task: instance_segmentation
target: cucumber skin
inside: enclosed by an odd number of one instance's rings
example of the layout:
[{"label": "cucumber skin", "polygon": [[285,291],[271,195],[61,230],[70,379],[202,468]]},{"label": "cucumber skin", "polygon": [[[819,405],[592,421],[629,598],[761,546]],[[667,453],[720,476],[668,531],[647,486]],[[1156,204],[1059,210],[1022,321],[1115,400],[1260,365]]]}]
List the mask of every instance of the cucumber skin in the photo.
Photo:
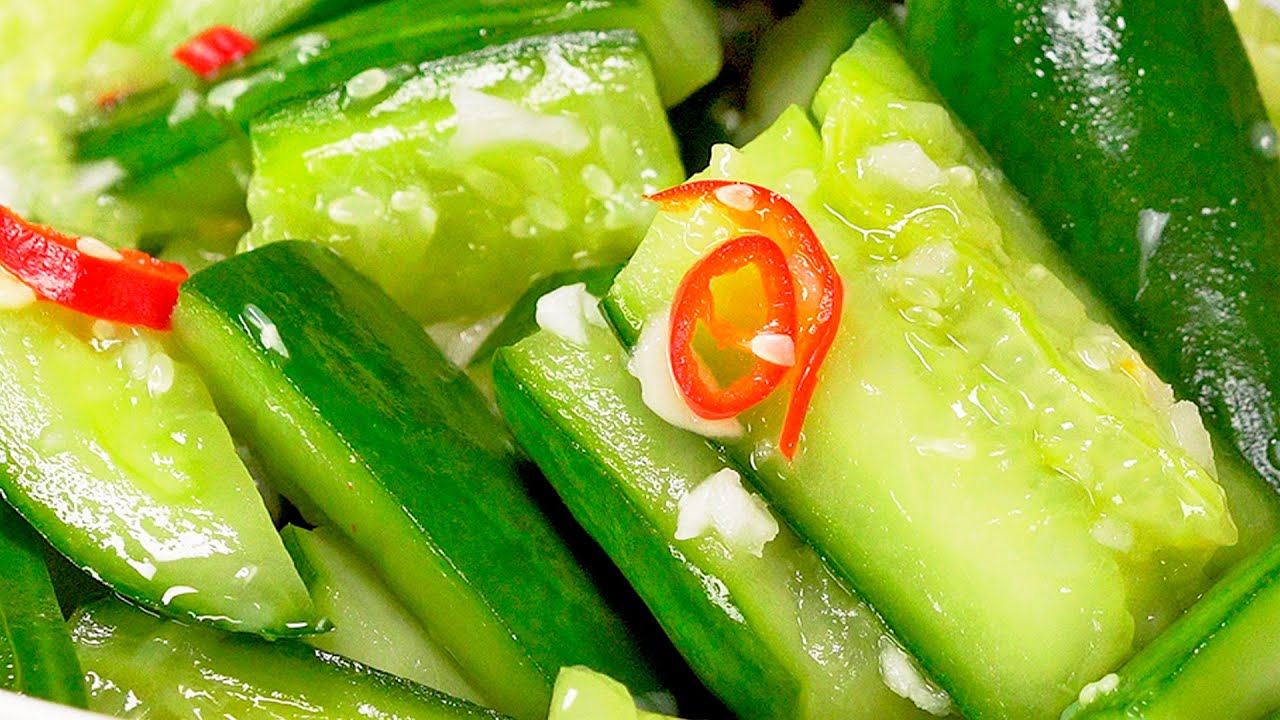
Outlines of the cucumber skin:
[{"label": "cucumber skin", "polygon": [[[926,0],[914,3],[909,18],[911,45],[943,94],[993,154],[1014,184],[1027,196],[1069,258],[1130,325],[1164,377],[1171,380],[1181,396],[1197,401],[1208,420],[1274,489],[1280,490],[1280,331],[1274,312],[1280,305],[1280,199],[1280,167],[1250,141],[1267,118],[1247,57],[1221,0],[1188,0],[1174,4],[1148,0],[1110,2],[1090,33],[1055,41],[1048,10],[1060,5],[983,0]],[[1172,213],[1155,249],[1145,257],[1136,238],[1140,210]],[[1104,47],[1116,56],[1101,71],[1091,66],[1080,45]],[[1055,47],[1057,62],[1041,51]]]},{"label": "cucumber skin", "polygon": [[[563,665],[586,664],[606,671],[640,692],[657,689],[657,680],[624,628],[521,486],[513,448],[476,388],[433,347],[424,332],[369,280],[356,274],[332,252],[310,243],[283,241],[220,263],[192,277],[184,284],[174,322],[176,331],[206,372],[220,405],[247,438],[274,436],[279,445],[257,451],[288,495],[344,534],[379,571],[386,583],[460,663],[484,696],[517,718],[535,718],[544,713],[556,672]],[[295,348],[287,359],[261,348],[237,316],[251,302],[277,324],[284,347]],[[386,574],[408,552],[425,564],[412,577]],[[340,479],[346,468],[373,482],[354,486]],[[465,614],[485,627],[469,628],[443,618]],[[442,591],[449,601],[424,596],[422,585]],[[488,632],[489,645],[471,644],[471,633]],[[283,418],[256,408],[263,404],[282,407]],[[364,508],[362,524],[350,514],[353,508]],[[327,458],[313,446],[340,454]],[[391,545],[402,546],[400,553],[385,553]]]},{"label": "cucumber skin", "polygon": [[16,512],[0,501],[0,687],[42,699],[83,708],[87,706],[84,679],[44,560],[45,544]]},{"label": "cucumber skin", "polygon": [[[261,46],[244,66],[216,78],[212,84],[200,88],[200,102],[192,112],[176,112],[181,92],[175,87],[163,87],[122,103],[115,111],[87,125],[76,138],[80,160],[114,160],[131,179],[146,177],[239,136],[256,116],[289,101],[325,92],[368,68],[411,65],[537,34],[593,29],[632,28],[640,31],[670,75],[691,72],[690,76],[664,85],[666,102],[670,105],[711,79],[719,69],[719,45],[706,0],[605,0],[605,4],[575,0],[510,0],[477,12],[475,0],[435,0],[431,13],[423,13],[421,0],[388,0],[321,25],[311,27]],[[235,94],[221,107],[210,106],[209,99],[219,84],[248,81],[245,91]],[[299,62],[298,38],[325,37],[315,56]],[[674,60],[688,33],[699,40],[694,56],[683,65]],[[679,5],[674,22],[666,14],[670,5]]]},{"label": "cucumber skin", "polygon": [[1276,684],[1276,668],[1280,666],[1280,538],[1231,571],[1170,628],[1117,672],[1121,680],[1116,690],[1086,705],[1077,702],[1063,713],[1062,720],[1116,720],[1138,717],[1154,720],[1199,720],[1206,717],[1255,718],[1280,708],[1280,685]]},{"label": "cucumber skin", "polygon": [[89,709],[123,718],[252,717],[268,716],[286,719],[378,717],[393,720],[506,720],[502,715],[406,680],[375,670],[345,658],[316,650],[291,640],[271,642],[251,636],[227,634],[155,618],[110,598],[85,607],[71,621],[73,637],[88,677],[92,678]]}]

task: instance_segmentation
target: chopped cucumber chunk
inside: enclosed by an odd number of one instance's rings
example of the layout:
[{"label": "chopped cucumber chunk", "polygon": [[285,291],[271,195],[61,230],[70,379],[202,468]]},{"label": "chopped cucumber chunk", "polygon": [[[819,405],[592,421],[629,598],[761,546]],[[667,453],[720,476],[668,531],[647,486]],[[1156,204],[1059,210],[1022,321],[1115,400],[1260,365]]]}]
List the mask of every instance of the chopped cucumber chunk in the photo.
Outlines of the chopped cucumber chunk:
[{"label": "chopped cucumber chunk", "polygon": [[558,676],[548,720],[678,720],[669,716],[639,710],[630,693],[625,686],[609,677],[581,666],[563,667]]},{"label": "chopped cucumber chunk", "polygon": [[1118,720],[1139,717],[1145,720],[1199,720],[1203,718],[1272,718],[1280,707],[1280,539],[1230,572],[1178,621],[1115,674],[1108,674],[1081,690],[1077,702],[1063,714],[1064,720]]},{"label": "chopped cucumber chunk", "polygon": [[[1228,7],[1232,8],[1235,22],[1253,65],[1261,92],[1273,124],[1280,120],[1280,7],[1266,0],[1227,0]],[[1270,138],[1259,135],[1258,140],[1271,143],[1274,149],[1276,140],[1272,134]]]},{"label": "chopped cucumber chunk", "polygon": [[764,34],[752,63],[751,73],[745,96],[742,121],[733,134],[737,143],[748,142],[766,129],[791,105],[808,106],[836,58],[846,51],[873,21],[887,14],[887,3],[882,0],[805,0],[793,13],[768,29]]},{"label": "chopped cucumber chunk", "polygon": [[255,226],[243,242],[247,249],[291,237],[326,243],[375,280],[414,317],[423,322],[475,319],[504,312],[539,277],[557,271],[623,261],[632,253],[654,211],[642,196],[679,181],[682,171],[645,56],[634,35],[620,31],[536,38],[423,65],[411,78],[400,78],[375,69],[355,77],[343,90],[285,110],[253,126],[256,170],[248,199]]},{"label": "chopped cucumber chunk", "polygon": [[720,64],[720,46],[709,0],[513,0],[434,0],[428,8],[419,0],[386,0],[326,24],[309,28],[261,47],[244,66],[223,74],[194,93],[172,86],[128,101],[77,136],[81,159],[114,161],[131,179],[150,176],[235,138],[257,117],[287,103],[318,95],[376,68],[401,67],[479,49],[531,35],[587,30],[628,29],[638,33],[652,54],[663,99],[673,105],[715,76]]},{"label": "chopped cucumber chunk", "polygon": [[[158,176],[144,188],[108,192],[128,171],[105,157],[77,165],[71,136],[86,117],[98,114],[98,104],[114,97],[123,97],[177,77],[185,87],[196,79],[169,54],[191,36],[213,25],[226,23],[259,40],[299,20],[335,13],[355,0],[81,0],[70,3],[46,2],[6,3],[0,10],[0,44],[6,51],[0,66],[0,178],[0,202],[38,221],[104,239],[113,245],[136,245],[178,229],[185,235],[216,232],[218,224],[244,216],[242,188],[212,172],[200,178]],[[234,196],[230,208],[220,202],[229,186]],[[178,175],[190,173],[180,166]]]}]

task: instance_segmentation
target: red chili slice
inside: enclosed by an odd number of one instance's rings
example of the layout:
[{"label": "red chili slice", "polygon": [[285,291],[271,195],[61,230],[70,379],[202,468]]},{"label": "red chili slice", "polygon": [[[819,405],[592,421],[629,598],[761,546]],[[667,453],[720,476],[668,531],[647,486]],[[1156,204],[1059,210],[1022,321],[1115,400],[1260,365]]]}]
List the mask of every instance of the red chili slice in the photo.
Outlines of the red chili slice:
[{"label": "red chili slice", "polygon": [[[768,238],[757,235],[746,235],[726,242],[698,261],[685,277],[678,290],[672,308],[670,355],[674,375],[690,407],[701,417],[715,419],[732,417],[765,399],[783,380],[789,368],[757,358],[749,370],[724,389],[717,386],[694,348],[694,336],[700,321],[707,326],[720,348],[748,348],[752,338],[765,331],[794,338],[796,327],[796,304],[792,281],[786,259],[778,245]],[[766,318],[760,329],[745,332],[720,318],[716,311],[710,283],[716,278],[732,274],[753,265],[760,273]]]},{"label": "red chili slice", "polygon": [[172,312],[178,297],[178,288],[189,274],[181,265],[160,261],[140,251],[129,249],[112,250],[118,258],[109,253],[90,254],[82,250],[78,240],[46,227],[29,223],[7,208],[0,205],[0,265],[33,289],[38,296],[90,316],[112,321],[164,330],[170,329]]},{"label": "red chili slice", "polygon": [[[799,210],[783,197],[763,187],[734,181],[708,180],[687,183],[651,196],[667,212],[688,212],[703,206],[717,213],[738,229],[739,236],[762,236],[774,242],[784,255],[794,287],[796,314],[794,387],[779,439],[779,449],[788,460],[794,457],[805,416],[816,388],[819,370],[834,340],[843,306],[843,285],[832,261]],[[673,331],[671,348],[673,371],[682,389],[695,382],[690,376],[691,368],[676,369],[676,356],[685,353]],[[686,321],[673,309],[673,328]],[[697,413],[696,401],[685,389],[686,398]],[[681,289],[690,281],[691,271],[682,282]]]},{"label": "red chili slice", "polygon": [[227,26],[215,26],[192,38],[173,52],[173,57],[201,77],[207,79],[217,74],[220,69],[247,56],[257,48],[257,42],[232,28]]}]

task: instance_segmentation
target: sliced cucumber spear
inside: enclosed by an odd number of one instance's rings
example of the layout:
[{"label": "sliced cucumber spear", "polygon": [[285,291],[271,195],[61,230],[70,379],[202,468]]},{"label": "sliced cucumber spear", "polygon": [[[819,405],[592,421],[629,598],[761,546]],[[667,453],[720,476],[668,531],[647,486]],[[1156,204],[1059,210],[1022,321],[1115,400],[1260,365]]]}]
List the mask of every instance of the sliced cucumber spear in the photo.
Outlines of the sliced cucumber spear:
[{"label": "sliced cucumber spear", "polygon": [[[667,424],[644,406],[637,381],[627,372],[626,353],[608,329],[594,326],[584,316],[581,304],[595,299],[571,287],[558,292],[579,298],[562,311],[568,318],[564,337],[544,331],[498,353],[494,366],[499,404],[517,436],[576,517],[620,567],[698,675],[740,718],[755,720],[824,720],[832,718],[921,718],[929,716],[889,690],[881,676],[881,656],[892,642],[875,614],[836,582],[815,552],[786,527],[770,526],[777,535],[762,545],[760,557],[713,532],[677,541],[683,497],[730,465],[700,437]],[[767,525],[772,521],[767,511],[756,517]]]},{"label": "sliced cucumber spear", "polygon": [[312,603],[197,372],[174,354],[165,335],[97,322],[48,303],[37,303],[21,309],[0,312],[0,492],[59,552],[121,595],[157,613],[275,637],[315,632]]},{"label": "sliced cucumber spear", "polygon": [[427,6],[419,0],[387,0],[324,24],[283,37],[259,48],[246,66],[219,77],[197,91],[168,87],[128,100],[78,136],[81,160],[113,160],[131,178],[145,177],[234,138],[259,114],[292,100],[323,93],[369,69],[402,67],[531,35],[575,30],[634,29],[644,38],[658,67],[665,103],[674,104],[714,77],[720,65],[720,45],[713,12],[707,0],[503,0],[494,3],[471,0],[435,0]]},{"label": "sliced cucumber spear", "polygon": [[358,275],[330,251],[310,243],[276,243],[199,272],[183,285],[174,328],[205,373],[231,423],[248,439],[284,492],[314,520],[335,529],[353,544],[432,637],[454,657],[474,687],[501,710],[524,720],[542,719],[556,674],[561,666],[583,664],[617,677],[638,692],[657,690],[657,681],[626,630],[522,487],[510,442],[477,389],[432,346],[421,328],[370,281]]},{"label": "sliced cucumber spear", "polygon": [[284,720],[310,720],[314,718],[385,718],[389,720],[503,720],[500,715],[420,685],[293,641],[268,642],[259,638],[184,625],[160,619],[109,599],[84,607],[72,620],[72,633],[80,660],[91,683],[89,709],[126,719],[237,717],[269,717]]},{"label": "sliced cucumber spear", "polygon": [[0,642],[0,688],[64,704],[86,707],[84,680],[44,560],[45,544],[16,513],[0,501]]},{"label": "sliced cucumber spear", "polygon": [[503,313],[533,281],[553,272],[626,261],[655,212],[643,196],[680,181],[683,175],[673,138],[654,87],[650,64],[636,34],[619,31],[542,36],[424,64],[409,77],[365,76],[377,92],[366,97],[352,80],[345,88],[307,102],[291,105],[253,125],[255,168],[247,202],[255,225],[242,244],[248,249],[284,239],[309,239],[331,246],[359,270],[374,279],[413,316],[424,323],[479,319]]},{"label": "sliced cucumber spear", "polygon": [[[822,374],[795,460],[787,462],[775,449],[787,392],[742,415],[742,434],[719,440],[765,496],[877,612],[965,714],[978,718],[1056,717],[1082,686],[1116,667],[1181,612],[1208,585],[1202,569],[1215,551],[1238,539],[1221,488],[1213,479],[1209,441],[1192,406],[1174,404],[1170,391],[1109,327],[1096,323],[1053,271],[1052,246],[987,159],[911,69],[891,28],[877,23],[834,66],[814,104],[822,135],[797,111],[745,150],[717,155],[708,174],[762,184],[790,198],[807,216],[844,278],[846,315]],[[608,313],[629,339],[660,336],[668,329],[655,324],[690,266],[717,240],[742,232],[698,217],[662,215],[610,292]]]}]

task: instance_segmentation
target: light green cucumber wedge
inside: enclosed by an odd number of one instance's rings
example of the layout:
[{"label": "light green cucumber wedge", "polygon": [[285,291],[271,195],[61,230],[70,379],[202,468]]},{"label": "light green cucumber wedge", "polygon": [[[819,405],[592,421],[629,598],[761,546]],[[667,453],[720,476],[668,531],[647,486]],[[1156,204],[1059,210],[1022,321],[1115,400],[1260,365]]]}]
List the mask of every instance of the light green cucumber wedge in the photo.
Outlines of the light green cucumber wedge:
[{"label": "light green cucumber wedge", "polygon": [[277,637],[315,632],[312,603],[196,370],[174,355],[167,335],[101,323],[40,301],[21,309],[0,312],[0,492],[62,554],[118,593],[152,611],[189,621],[206,621],[232,629]]},{"label": "light green cucumber wedge", "polygon": [[639,710],[632,696],[625,686],[609,677],[580,666],[570,666],[562,669],[558,677],[548,720],[678,720],[670,716]]},{"label": "light green cucumber wedge", "polygon": [[642,196],[681,180],[682,170],[643,49],[633,33],[615,32],[545,36],[425,64],[409,78],[390,77],[378,69],[355,78],[342,90],[282,110],[253,126],[255,169],[248,202],[255,226],[243,243],[245,249],[284,239],[310,239],[327,245],[375,280],[413,316],[424,323],[476,319],[502,313],[537,279],[552,272],[625,261],[655,212]]},{"label": "light green cucumber wedge", "polygon": [[1231,571],[1179,620],[1115,674],[1108,674],[1081,691],[1078,701],[1062,715],[1064,720],[1116,720],[1138,718],[1145,720],[1198,720],[1202,718],[1273,718],[1280,709],[1280,542],[1276,542]]}]

